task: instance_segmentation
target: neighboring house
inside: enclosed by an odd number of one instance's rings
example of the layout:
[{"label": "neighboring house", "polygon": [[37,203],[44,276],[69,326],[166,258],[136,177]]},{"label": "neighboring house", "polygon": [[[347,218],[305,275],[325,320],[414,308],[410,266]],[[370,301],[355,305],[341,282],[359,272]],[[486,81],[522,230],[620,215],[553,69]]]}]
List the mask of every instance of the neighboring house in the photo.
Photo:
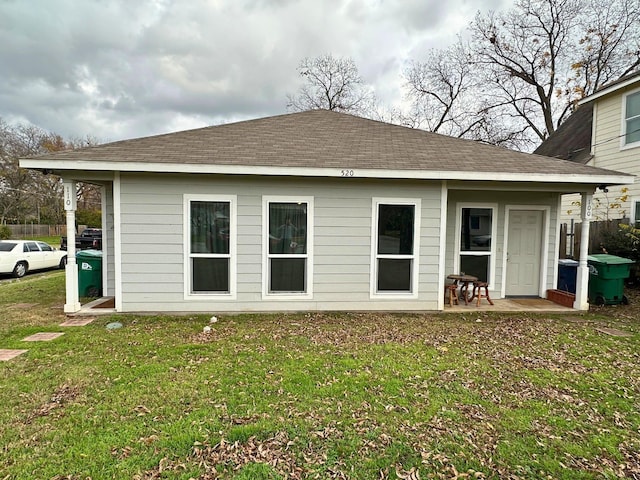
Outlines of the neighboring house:
[{"label": "neighboring house", "polygon": [[[577,109],[565,123],[536,149],[534,153],[572,161],[591,166],[625,172],[636,177],[640,176],[640,71],[612,83],[580,101]],[[640,184],[629,184],[598,191],[594,196],[594,217],[598,220],[614,219],[626,217],[636,223],[640,222]],[[576,195],[563,196],[562,222],[580,221],[580,198]]]},{"label": "neighboring house", "polygon": [[[64,179],[68,225],[75,222],[75,181],[91,182],[103,186],[104,295],[113,296],[117,312],[213,312],[329,310],[444,310],[445,276],[462,271],[487,281],[493,298],[512,296],[545,297],[547,289],[556,288],[560,195],[580,191],[586,204],[598,185],[628,184],[631,178],[620,173],[523,153],[329,111],[315,110],[119,142],[21,160],[21,167],[56,173]],[[79,310],[74,252],[69,251],[65,312]],[[581,261],[575,308],[588,309],[586,253]]]}]

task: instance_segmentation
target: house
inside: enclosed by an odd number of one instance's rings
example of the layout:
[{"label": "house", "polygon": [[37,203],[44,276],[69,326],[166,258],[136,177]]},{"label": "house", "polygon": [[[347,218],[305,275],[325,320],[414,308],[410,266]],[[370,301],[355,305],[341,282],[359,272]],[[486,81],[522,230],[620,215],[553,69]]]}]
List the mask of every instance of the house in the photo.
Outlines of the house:
[{"label": "house", "polygon": [[[584,205],[583,218],[590,219],[589,201],[597,186],[631,183],[630,175],[510,150],[329,111],[315,110],[113,143],[20,160],[22,167],[59,174],[64,180],[67,226],[75,223],[75,181],[91,182],[103,186],[103,288],[119,312],[212,312],[336,310],[444,310],[445,276],[462,271],[487,281],[493,299],[514,296],[544,297],[556,285],[560,195],[580,192]],[[69,249],[66,312],[79,311],[74,252]],[[588,309],[586,253],[580,264],[575,308]]]},{"label": "house", "polygon": [[[534,153],[572,161],[587,165],[624,172],[636,177],[640,176],[640,71],[624,77],[606,86],[580,101],[576,110],[566,122],[537,148]],[[640,223],[640,184],[628,184],[597,191],[594,197],[594,217],[598,220],[603,220],[628,217],[632,222]],[[580,198],[576,195],[568,195],[563,198],[561,218],[563,222],[580,221]]]}]

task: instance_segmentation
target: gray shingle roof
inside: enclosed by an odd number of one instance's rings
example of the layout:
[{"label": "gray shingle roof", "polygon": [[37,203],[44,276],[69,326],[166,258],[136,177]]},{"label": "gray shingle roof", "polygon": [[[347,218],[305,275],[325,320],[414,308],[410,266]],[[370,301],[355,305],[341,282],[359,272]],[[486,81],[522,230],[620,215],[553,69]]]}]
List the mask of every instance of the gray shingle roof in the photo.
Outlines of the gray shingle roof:
[{"label": "gray shingle roof", "polygon": [[315,168],[406,170],[513,173],[520,174],[589,175],[610,174],[614,172],[541,156],[512,151],[507,149],[371,120],[346,114],[322,110],[313,110],[143,138],[122,141],[71,151],[58,152],[36,158],[40,160],[57,161],[110,162],[117,171],[117,163],[130,162],[172,164]]},{"label": "gray shingle roof", "polygon": [[591,148],[591,143],[593,119],[593,102],[579,107],[573,114],[534,151],[535,154],[548,156],[580,163],[587,163],[592,157],[590,152]]}]

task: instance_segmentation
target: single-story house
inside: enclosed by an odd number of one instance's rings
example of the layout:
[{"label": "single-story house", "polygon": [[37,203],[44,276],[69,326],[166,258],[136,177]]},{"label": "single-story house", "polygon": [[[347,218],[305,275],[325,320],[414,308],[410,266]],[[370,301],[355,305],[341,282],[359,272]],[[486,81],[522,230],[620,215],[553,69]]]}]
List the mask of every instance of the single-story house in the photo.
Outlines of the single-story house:
[{"label": "single-story house", "polygon": [[[559,212],[562,193],[581,193],[584,219],[590,220],[590,199],[596,188],[633,182],[630,175],[454,138],[334,112],[315,110],[130,140],[21,160],[22,167],[60,175],[64,180],[68,230],[72,233],[75,222],[75,184],[79,181],[102,185],[103,239],[103,280],[105,295],[113,296],[118,312],[214,312],[340,310],[443,310],[446,275],[465,271],[487,282],[493,299],[517,296],[543,297],[556,286],[559,243]],[[65,312],[79,311],[74,241],[70,238]],[[579,261],[575,309],[588,309],[587,289],[588,273],[585,253]]]}]

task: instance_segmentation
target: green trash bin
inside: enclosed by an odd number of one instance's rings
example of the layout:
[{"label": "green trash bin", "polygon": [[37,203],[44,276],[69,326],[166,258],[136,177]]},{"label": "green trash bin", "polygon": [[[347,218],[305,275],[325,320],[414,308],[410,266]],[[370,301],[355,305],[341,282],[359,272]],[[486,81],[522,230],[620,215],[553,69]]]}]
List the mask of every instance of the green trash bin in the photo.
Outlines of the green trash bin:
[{"label": "green trash bin", "polygon": [[80,297],[98,297],[102,296],[102,251],[98,250],[84,250],[77,252],[76,257],[78,268],[78,288]]},{"label": "green trash bin", "polygon": [[588,256],[589,274],[589,301],[595,305],[628,304],[628,300],[624,293],[624,282],[629,277],[631,265],[636,263],[632,260],[608,254],[595,254]]}]

